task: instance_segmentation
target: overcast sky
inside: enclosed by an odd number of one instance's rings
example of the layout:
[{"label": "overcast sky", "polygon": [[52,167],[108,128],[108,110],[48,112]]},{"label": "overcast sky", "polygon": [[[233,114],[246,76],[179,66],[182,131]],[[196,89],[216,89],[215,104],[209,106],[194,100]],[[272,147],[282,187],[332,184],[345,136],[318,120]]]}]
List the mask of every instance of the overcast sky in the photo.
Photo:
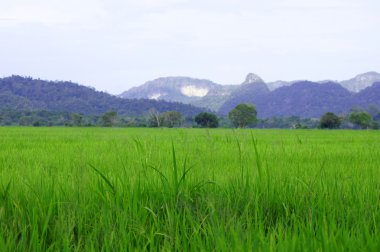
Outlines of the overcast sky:
[{"label": "overcast sky", "polygon": [[336,80],[348,79],[359,73],[370,71],[380,71],[380,0],[132,0],[0,0],[0,78],[14,74],[52,80],[69,80],[116,94],[155,78],[166,76],[188,76],[208,79],[223,84],[237,84],[242,82],[249,71],[261,76],[265,81],[306,79],[313,80],[331,79]]}]

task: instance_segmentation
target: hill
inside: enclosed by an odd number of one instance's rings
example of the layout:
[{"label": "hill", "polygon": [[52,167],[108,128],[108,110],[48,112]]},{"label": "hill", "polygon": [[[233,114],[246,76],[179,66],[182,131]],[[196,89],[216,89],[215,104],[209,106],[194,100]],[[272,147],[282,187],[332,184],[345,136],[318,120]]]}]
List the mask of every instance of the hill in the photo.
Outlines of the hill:
[{"label": "hill", "polygon": [[139,116],[147,114],[152,109],[162,112],[172,110],[180,111],[184,116],[192,116],[204,110],[193,106],[174,102],[160,101],[145,99],[123,99],[104,92],[99,92],[92,88],[86,87],[75,83],[62,81],[55,82],[18,76],[14,76],[0,79],[0,109],[33,110],[43,110],[61,112],[69,112],[95,115],[104,113],[111,110],[117,111],[120,115]]},{"label": "hill", "polygon": [[207,107],[211,109],[216,110],[223,104],[232,91],[237,86],[229,85],[220,85],[208,80],[185,77],[164,77],[149,81],[142,85],[131,89],[119,95],[120,98],[135,99],[144,99],[161,100],[185,103],[201,107]]},{"label": "hill", "polygon": [[[380,83],[375,83],[371,86],[357,93],[350,92],[337,83],[331,82],[318,83],[306,81],[297,82],[290,86],[284,86],[269,92],[265,92],[251,91],[246,93],[242,92],[240,96],[235,96],[225,102],[219,111],[220,114],[225,115],[239,103],[244,102],[255,104],[258,112],[258,116],[262,118],[268,118],[276,116],[298,116],[304,118],[317,118],[327,112],[333,112],[337,114],[346,113],[355,107],[359,107],[367,109],[372,105],[380,107]],[[257,89],[262,90],[262,86],[256,86]]]},{"label": "hill", "polygon": [[361,74],[360,74],[353,78],[352,79],[340,82],[341,85],[345,88],[352,92],[358,93],[366,88],[371,86],[372,84],[376,82],[380,82],[380,73],[374,72],[369,72]]},{"label": "hill", "polygon": [[368,108],[372,105],[374,105],[380,108],[380,81],[375,83],[371,86],[364,89],[354,96],[354,101],[355,105],[356,105],[363,108]]},{"label": "hill", "polygon": [[312,117],[319,117],[324,113],[329,111],[339,113],[349,110],[351,105],[351,98],[352,94],[338,84],[334,83],[328,83],[322,84],[304,81],[296,83],[290,86],[283,86],[271,92],[266,92],[246,94],[228,101],[223,105],[219,111],[220,113],[225,115],[238,104],[242,101],[255,104],[257,108],[259,117],[266,118],[276,116],[289,116]]},{"label": "hill", "polygon": [[260,77],[252,73],[247,75],[246,80],[233,91],[229,96],[229,97],[223,104],[218,111],[220,114],[225,115],[237,105],[241,103],[254,103],[251,101],[256,101],[260,100],[264,96],[271,92],[268,87]]}]

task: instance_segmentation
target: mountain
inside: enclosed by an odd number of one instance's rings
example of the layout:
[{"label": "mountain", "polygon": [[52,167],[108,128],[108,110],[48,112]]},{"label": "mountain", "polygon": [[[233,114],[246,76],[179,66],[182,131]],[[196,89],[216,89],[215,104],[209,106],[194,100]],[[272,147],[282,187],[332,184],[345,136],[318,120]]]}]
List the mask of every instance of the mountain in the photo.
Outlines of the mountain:
[{"label": "mountain", "polygon": [[372,86],[368,87],[356,94],[355,93],[354,100],[354,105],[357,106],[368,109],[371,105],[374,105],[380,108],[380,82],[375,82]]},{"label": "mountain", "polygon": [[[361,74],[360,74],[353,78],[348,80],[340,81],[342,82],[329,80],[318,81],[317,83],[323,84],[328,83],[334,82],[339,84],[343,87],[352,92],[357,93],[366,88],[371,86],[372,84],[376,82],[380,82],[380,73],[374,72],[369,72]],[[272,91],[278,88],[285,86],[290,86],[294,84],[295,83],[300,82],[302,81],[286,81],[278,80],[278,81],[266,83],[270,91]]]},{"label": "mountain", "polygon": [[160,78],[147,82],[141,86],[135,87],[119,95],[120,98],[135,99],[144,99],[161,100],[185,103],[186,104],[192,104],[201,107],[207,107],[215,110],[225,101],[227,96],[231,93],[234,88],[232,85],[220,85],[208,80],[185,77],[167,77],[163,78]]},{"label": "mountain", "polygon": [[329,82],[323,84],[306,81],[302,81],[286,87],[285,86],[275,90],[265,97],[265,104],[259,104],[262,111],[263,117],[284,116],[297,116],[307,118],[319,117],[327,112],[332,112],[339,114],[348,111],[352,106],[352,94],[337,83]]},{"label": "mountain", "polygon": [[258,112],[258,116],[262,118],[267,118],[277,116],[288,116],[311,117],[319,117],[326,112],[342,113],[349,110],[352,105],[351,99],[352,95],[349,91],[340,86],[339,84],[330,82],[323,84],[305,81],[301,81],[289,86],[283,86],[271,92],[266,92],[256,93],[252,92],[244,94],[244,96],[234,98],[232,103],[229,99],[218,112],[225,115],[237,105],[240,101],[255,104]]},{"label": "mountain", "polygon": [[260,77],[252,73],[249,73],[242,85],[221,85],[208,80],[185,77],[168,77],[160,78],[147,82],[141,86],[135,87],[119,95],[122,98],[146,99],[172,101],[193,105],[199,107],[205,107],[215,111],[219,110],[222,105],[227,101],[246,93],[254,92],[259,86],[266,91],[269,91],[264,82]]},{"label": "mountain", "polygon": [[[360,74],[351,79],[342,81],[341,82],[329,80],[317,81],[321,84],[334,82],[338,83],[343,87],[352,92],[357,93],[366,88],[371,86],[372,84],[376,82],[380,82],[380,73],[374,72],[369,72],[361,74]],[[280,80],[275,82],[267,83],[268,88],[272,91],[278,88],[285,86],[289,86],[301,81],[282,81]]]},{"label": "mountain", "polygon": [[369,72],[361,74],[360,74],[353,78],[352,79],[340,82],[341,85],[345,88],[352,92],[356,93],[366,88],[371,86],[372,84],[376,82],[380,82],[380,73],[374,72]]},{"label": "mountain", "polygon": [[[43,110],[57,112],[81,113],[87,115],[99,115],[111,110],[116,110],[120,115],[139,116],[146,115],[152,109],[162,112],[172,110],[178,111],[185,116],[192,116],[206,109],[177,102],[171,102],[158,99],[146,99],[146,95],[152,95],[151,91],[159,92],[166,97],[200,106],[212,108],[221,115],[225,115],[238,104],[243,102],[256,104],[259,118],[280,116],[319,117],[324,113],[330,111],[338,114],[347,112],[354,107],[368,108],[374,105],[380,108],[380,81],[362,89],[357,93],[347,90],[339,83],[330,81],[318,82],[300,81],[295,83],[287,82],[283,86],[273,89],[273,85],[269,89],[270,83],[266,84],[259,76],[250,73],[242,84],[223,86],[210,81],[181,77],[161,78],[147,83],[144,87],[136,88],[127,93],[132,99],[127,99],[118,97],[70,82],[58,81],[47,81],[18,76],[14,76],[0,79],[0,110],[9,109],[22,111],[29,110]],[[367,73],[355,78],[364,81],[369,79],[373,80],[376,73]]]},{"label": "mountain", "polygon": [[247,76],[244,82],[240,85],[230,94],[228,98],[223,105],[219,108],[218,113],[225,115],[236,106],[241,103],[254,103],[251,101],[255,101],[268,94],[270,91],[269,89],[262,79],[257,75],[251,73],[247,75]]},{"label": "mountain", "polygon": [[211,91],[216,89],[221,88],[221,85],[216,84],[208,80],[197,79],[186,77],[168,77],[164,78],[160,78],[147,82],[141,86],[132,88],[125,92],[120,95],[121,98],[136,99],[147,99],[160,100],[173,101],[187,103],[193,101],[198,100],[205,96]]},{"label": "mountain", "polygon": [[290,81],[292,82],[278,80],[278,81],[267,83],[267,86],[270,91],[272,91],[283,86],[289,86],[293,85],[293,84],[298,81]]},{"label": "mountain", "polygon": [[380,82],[380,74],[375,72],[368,72],[357,76],[349,80],[340,82],[327,80],[317,82],[301,81],[278,81],[265,83],[258,75],[252,73],[248,74],[244,82],[239,85],[220,85],[208,80],[203,80],[184,77],[174,77],[160,78],[146,83],[139,87],[133,88],[128,91],[123,93],[120,97],[131,98],[142,98],[175,101],[194,105],[195,106],[208,108],[222,115],[227,115],[230,110],[240,103],[246,102],[255,104],[259,110],[259,117],[284,116],[318,117],[322,114],[328,111],[339,113],[346,112],[354,106],[368,107],[371,103],[377,104],[377,95],[379,90],[370,86],[376,81]]},{"label": "mountain", "polygon": [[336,82],[328,81],[320,83],[305,81],[297,82],[290,86],[284,86],[269,92],[248,91],[246,94],[242,92],[240,96],[236,96],[226,101],[218,112],[223,115],[227,115],[229,111],[241,102],[251,103],[255,105],[257,109],[259,118],[264,118],[290,116],[298,116],[302,118],[317,118],[327,112],[333,112],[337,114],[346,113],[355,107],[359,107],[367,109],[373,105],[380,108],[380,82],[375,83],[371,86],[357,93],[353,93],[346,89]]},{"label": "mountain", "polygon": [[191,101],[190,104],[200,107],[208,108],[211,110],[216,111],[223,105],[233,92],[237,89],[237,85],[219,85],[221,86],[217,88],[212,90],[205,96],[198,100]]},{"label": "mountain", "polygon": [[164,101],[160,101],[145,99],[124,99],[113,96],[104,92],[100,92],[88,87],[82,86],[75,83],[59,81],[59,82],[46,81],[18,76],[11,76],[13,77],[0,78],[0,109],[31,110],[43,110],[61,112],[70,112],[81,113],[87,115],[95,115],[104,113],[111,110],[116,110],[120,115],[139,116],[147,114],[149,110],[154,109],[160,112],[175,110],[180,112],[186,116],[192,116],[204,110],[204,109],[184,104]]}]

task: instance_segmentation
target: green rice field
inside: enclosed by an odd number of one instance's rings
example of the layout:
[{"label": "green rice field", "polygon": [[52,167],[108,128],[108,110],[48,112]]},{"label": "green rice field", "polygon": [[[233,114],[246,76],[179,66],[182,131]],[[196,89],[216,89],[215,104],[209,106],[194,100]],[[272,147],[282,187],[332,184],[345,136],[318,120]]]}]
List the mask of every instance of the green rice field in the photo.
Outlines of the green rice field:
[{"label": "green rice field", "polygon": [[0,251],[380,251],[380,131],[310,130],[153,129],[93,128],[42,128],[2,127],[0,131]]}]

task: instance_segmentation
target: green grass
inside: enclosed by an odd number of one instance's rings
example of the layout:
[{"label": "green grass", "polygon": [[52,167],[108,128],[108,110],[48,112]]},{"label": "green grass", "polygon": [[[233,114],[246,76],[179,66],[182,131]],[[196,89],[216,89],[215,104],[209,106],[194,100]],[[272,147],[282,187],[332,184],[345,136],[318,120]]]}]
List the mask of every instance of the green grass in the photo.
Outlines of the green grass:
[{"label": "green grass", "polygon": [[64,128],[0,128],[0,251],[133,251],[137,250],[166,251],[380,251],[380,132],[374,131],[269,130],[137,129]]}]

